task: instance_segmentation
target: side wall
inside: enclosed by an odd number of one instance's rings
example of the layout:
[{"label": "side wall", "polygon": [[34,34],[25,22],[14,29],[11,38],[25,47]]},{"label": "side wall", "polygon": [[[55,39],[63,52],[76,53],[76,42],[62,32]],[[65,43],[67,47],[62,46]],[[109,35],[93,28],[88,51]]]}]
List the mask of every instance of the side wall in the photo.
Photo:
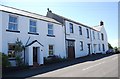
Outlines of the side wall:
[{"label": "side wall", "polygon": [[0,52],[2,52],[2,11],[0,11]]}]

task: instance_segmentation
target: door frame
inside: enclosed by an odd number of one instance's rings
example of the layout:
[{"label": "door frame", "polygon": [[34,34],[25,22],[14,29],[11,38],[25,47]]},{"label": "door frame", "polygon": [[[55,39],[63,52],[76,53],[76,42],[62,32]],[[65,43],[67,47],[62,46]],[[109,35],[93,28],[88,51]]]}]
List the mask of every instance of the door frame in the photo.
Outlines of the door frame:
[{"label": "door frame", "polygon": [[[71,39],[68,39],[66,40],[67,42],[66,46],[67,44],[67,58],[70,59],[74,59],[75,57],[75,40]],[[73,47],[73,51],[72,54],[73,56],[72,57],[68,56],[70,55],[69,48],[72,47]],[[73,46],[69,46],[69,42],[73,42]]]}]

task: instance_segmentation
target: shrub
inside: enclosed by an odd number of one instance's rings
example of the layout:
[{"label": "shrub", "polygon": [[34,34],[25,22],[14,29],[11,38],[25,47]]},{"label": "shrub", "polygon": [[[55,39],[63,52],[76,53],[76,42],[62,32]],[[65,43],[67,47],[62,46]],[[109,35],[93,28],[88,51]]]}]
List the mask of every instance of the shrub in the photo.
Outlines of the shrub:
[{"label": "shrub", "polygon": [[24,65],[23,60],[24,59],[20,57],[22,56],[16,56],[15,60],[16,58],[16,66],[23,66]]},{"label": "shrub", "polygon": [[45,64],[50,64],[60,62],[66,60],[65,58],[61,58],[60,56],[54,55],[53,56],[49,56],[46,58],[44,58],[44,59]]},{"label": "shrub", "polygon": [[9,63],[8,56],[6,54],[2,53],[2,67],[7,67],[11,66],[10,61]]}]

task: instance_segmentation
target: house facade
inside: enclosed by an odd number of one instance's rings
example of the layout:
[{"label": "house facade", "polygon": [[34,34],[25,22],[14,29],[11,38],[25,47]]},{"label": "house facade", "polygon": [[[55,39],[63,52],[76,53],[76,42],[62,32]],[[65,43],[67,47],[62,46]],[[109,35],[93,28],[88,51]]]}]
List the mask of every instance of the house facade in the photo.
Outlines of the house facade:
[{"label": "house facade", "polygon": [[101,53],[105,53],[108,49],[107,35],[104,26],[104,24],[101,20],[100,25],[93,27],[88,26],[83,24],[69,19],[56,14],[48,10],[47,15],[48,16],[43,16],[38,14],[10,7],[1,5],[0,8],[0,28],[3,28],[1,29],[0,30],[0,52],[7,54],[10,58],[9,59],[13,66],[16,64],[14,60],[15,54],[14,50],[15,46],[15,41],[18,39],[22,42],[25,48],[23,52],[22,53],[25,63],[26,63],[30,66],[34,65],[36,63],[40,64],[44,64],[44,57],[52,56],[55,55],[65,58],[71,59],[88,55],[92,54]]},{"label": "house facade", "polygon": [[107,35],[104,27],[104,22],[103,24],[102,20],[98,26],[91,27],[78,22],[72,20],[56,14],[51,11],[50,12],[49,8],[46,16],[54,19],[63,24],[65,28],[65,38],[66,46],[65,44],[66,48],[66,56],[69,58],[75,58],[84,56],[89,55],[95,53],[93,54],[100,53],[105,53],[108,49]]},{"label": "house facade", "polygon": [[24,57],[26,63],[31,66],[32,65],[36,62],[39,64],[43,64],[44,62],[43,58],[51,55],[55,55],[63,57],[67,56],[66,55],[64,46],[65,44],[64,28],[61,23],[58,22],[51,18],[50,18],[33,13],[17,9],[9,7],[4,6],[0,6],[0,28],[3,28],[1,29],[0,30],[1,33],[0,38],[0,52],[2,52],[8,55],[9,55],[10,62],[11,62],[13,66],[15,66],[14,55],[15,52],[13,51],[15,47],[15,42],[17,39],[18,38],[22,42],[25,47],[25,49],[22,56]]}]

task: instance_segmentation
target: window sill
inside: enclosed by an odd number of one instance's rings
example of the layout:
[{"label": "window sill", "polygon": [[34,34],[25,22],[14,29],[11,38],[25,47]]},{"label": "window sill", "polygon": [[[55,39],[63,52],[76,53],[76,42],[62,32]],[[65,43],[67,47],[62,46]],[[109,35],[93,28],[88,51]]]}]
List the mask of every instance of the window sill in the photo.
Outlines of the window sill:
[{"label": "window sill", "polygon": [[10,57],[7,59],[12,60],[16,60],[16,58],[14,57]]},{"label": "window sill", "polygon": [[55,37],[55,35],[48,35],[50,34],[46,35],[50,37]]},{"label": "window sill", "polygon": [[38,33],[28,32],[28,34],[39,35]]},{"label": "window sill", "polygon": [[20,31],[11,30],[8,29],[5,31],[12,32],[20,33]]}]

